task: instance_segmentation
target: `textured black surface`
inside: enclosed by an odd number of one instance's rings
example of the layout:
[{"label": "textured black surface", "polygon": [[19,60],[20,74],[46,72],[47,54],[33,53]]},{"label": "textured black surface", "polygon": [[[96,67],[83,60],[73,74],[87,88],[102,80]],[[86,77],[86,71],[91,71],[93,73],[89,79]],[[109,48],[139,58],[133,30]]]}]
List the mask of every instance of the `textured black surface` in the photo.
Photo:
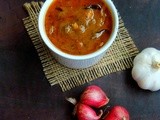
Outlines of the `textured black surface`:
[{"label": "textured black surface", "polygon": [[[131,69],[115,73],[105,76],[64,93],[62,93],[60,88],[58,85],[51,87],[48,82],[44,75],[41,64],[35,49],[30,40],[24,27],[21,19],[27,16],[27,12],[23,9],[22,5],[26,2],[30,2],[32,0],[0,0],[0,120],[69,120],[73,120],[72,114],[73,106],[65,100],[65,97],[74,97],[78,99],[80,94],[86,86],[94,84],[100,86],[107,94],[110,99],[108,106],[121,105],[125,106],[128,110],[130,114],[132,120],[160,120],[160,91],[154,92],[146,91],[139,88],[136,83],[131,76]],[[125,25],[139,50],[141,50],[147,47],[154,47],[160,49],[160,0],[114,0],[113,1],[124,21]]]}]

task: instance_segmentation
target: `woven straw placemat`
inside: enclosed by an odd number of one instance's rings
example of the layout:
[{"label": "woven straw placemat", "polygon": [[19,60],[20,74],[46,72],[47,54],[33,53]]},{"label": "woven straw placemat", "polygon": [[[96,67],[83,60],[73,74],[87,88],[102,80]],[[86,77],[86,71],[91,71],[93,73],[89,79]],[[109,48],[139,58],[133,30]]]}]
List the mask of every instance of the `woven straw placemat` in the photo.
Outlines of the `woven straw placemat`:
[{"label": "woven straw placemat", "polygon": [[26,29],[36,49],[42,64],[45,75],[51,85],[52,86],[58,84],[59,84],[62,89],[62,91],[66,91],[90,81],[108,74],[111,73],[127,69],[131,67],[132,67],[132,65],[133,57],[136,56],[139,51],[138,50],[123,23],[122,19],[119,14],[119,31],[115,41],[109,49],[107,53],[101,61],[95,65],[89,68],[79,70],[67,68],[63,66],[56,62],[49,50],[43,42],[38,30],[38,15],[41,8],[43,4],[43,2],[32,2],[30,3],[26,3],[25,2],[24,7],[27,11],[29,16],[23,19],[23,22]]}]

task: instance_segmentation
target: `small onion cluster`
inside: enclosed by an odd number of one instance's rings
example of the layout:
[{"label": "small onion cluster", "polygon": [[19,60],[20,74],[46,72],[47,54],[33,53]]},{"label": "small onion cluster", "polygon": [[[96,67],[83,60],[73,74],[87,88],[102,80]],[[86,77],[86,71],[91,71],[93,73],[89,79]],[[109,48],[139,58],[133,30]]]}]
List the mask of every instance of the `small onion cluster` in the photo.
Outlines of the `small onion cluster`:
[{"label": "small onion cluster", "polygon": [[[127,110],[124,107],[120,106],[114,106],[102,119],[103,111],[103,110],[99,108],[103,107],[108,104],[109,100],[109,99],[103,90],[99,87],[95,85],[90,85],[92,86],[88,86],[81,95],[80,97],[80,101],[78,102],[73,98],[67,98],[68,101],[75,105],[74,111],[74,115],[76,115],[78,119],[79,120],[101,120],[99,119],[108,120],[129,120],[129,114]],[[100,109],[98,115],[97,113],[93,108]]]}]

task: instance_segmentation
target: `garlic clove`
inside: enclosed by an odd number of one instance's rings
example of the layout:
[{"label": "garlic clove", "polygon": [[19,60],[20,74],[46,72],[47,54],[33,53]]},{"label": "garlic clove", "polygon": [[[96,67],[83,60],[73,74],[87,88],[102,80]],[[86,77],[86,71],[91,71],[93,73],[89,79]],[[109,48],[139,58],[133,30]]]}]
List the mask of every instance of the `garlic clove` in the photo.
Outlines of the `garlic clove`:
[{"label": "garlic clove", "polygon": [[155,74],[154,72],[152,76],[154,75],[154,77],[150,77],[148,80],[152,80],[152,85],[151,83],[152,87],[151,85],[149,89],[152,91],[156,91],[160,89],[159,85],[160,87],[160,80],[157,79],[160,79],[160,72],[155,72]]}]

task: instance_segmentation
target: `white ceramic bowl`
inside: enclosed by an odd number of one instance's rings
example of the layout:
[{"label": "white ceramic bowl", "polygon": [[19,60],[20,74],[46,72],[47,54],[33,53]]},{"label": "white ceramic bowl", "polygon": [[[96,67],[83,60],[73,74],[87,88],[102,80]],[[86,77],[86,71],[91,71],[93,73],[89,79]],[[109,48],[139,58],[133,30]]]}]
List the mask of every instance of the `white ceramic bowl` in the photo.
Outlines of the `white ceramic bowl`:
[{"label": "white ceramic bowl", "polygon": [[59,49],[51,42],[47,36],[45,29],[45,19],[46,13],[49,7],[54,1],[55,0],[46,0],[42,7],[42,8],[39,15],[38,24],[40,34],[44,42],[48,47],[51,51],[51,52],[57,61],[61,64],[70,68],[80,69],[81,68],[86,68],[91,66],[95,64],[105,55],[107,50],[111,45],[115,39],[118,31],[118,27],[119,23],[117,10],[116,9],[112,1],[110,0],[104,0],[104,2],[106,2],[112,15],[113,23],[113,27],[112,32],[108,41],[98,50],[97,51],[90,54],[84,55],[72,55],[65,53]]}]

